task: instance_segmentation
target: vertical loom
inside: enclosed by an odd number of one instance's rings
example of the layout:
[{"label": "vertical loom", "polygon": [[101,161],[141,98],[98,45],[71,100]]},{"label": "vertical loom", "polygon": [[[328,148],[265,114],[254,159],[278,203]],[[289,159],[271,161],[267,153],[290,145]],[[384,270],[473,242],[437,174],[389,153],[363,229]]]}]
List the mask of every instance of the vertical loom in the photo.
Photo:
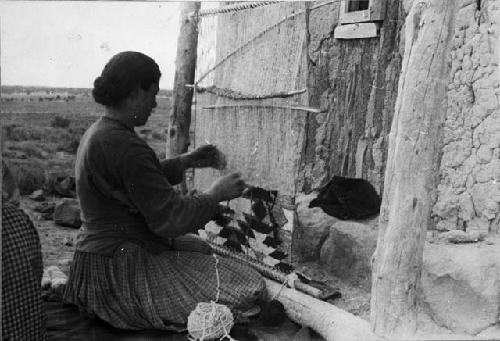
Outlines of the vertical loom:
[{"label": "vertical loom", "polygon": [[[302,65],[305,59],[304,49],[306,38],[306,17],[307,7],[303,4],[286,4],[274,2],[261,2],[217,7],[210,4],[203,4],[200,12],[196,14],[199,28],[197,73],[195,83],[185,85],[194,89],[194,107],[195,145],[214,143],[228,158],[228,169],[241,172],[246,181],[257,184],[244,198],[231,201],[225,216],[218,221],[210,223],[198,234],[214,245],[215,251],[248,263],[264,275],[283,283],[294,270],[292,266],[292,237],[295,211],[294,198],[296,184],[294,179],[300,159],[300,152],[303,148],[305,127],[309,115],[319,111],[299,104],[307,97],[305,80]],[[211,170],[197,170],[194,177],[195,187],[201,189],[222,174]],[[303,290],[316,297],[322,296],[322,291],[308,286]],[[284,46],[276,46],[268,41],[284,41]],[[275,57],[280,50],[294,52]],[[256,60],[261,60],[260,68],[253,68]],[[297,289],[305,283],[297,282]],[[287,40],[280,39],[283,34]]]}]

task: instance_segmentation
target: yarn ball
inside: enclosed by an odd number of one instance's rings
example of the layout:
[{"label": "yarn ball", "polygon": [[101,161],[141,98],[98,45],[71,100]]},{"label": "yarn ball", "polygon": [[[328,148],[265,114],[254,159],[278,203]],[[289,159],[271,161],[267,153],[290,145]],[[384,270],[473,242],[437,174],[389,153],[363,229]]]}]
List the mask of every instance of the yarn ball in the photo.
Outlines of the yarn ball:
[{"label": "yarn ball", "polygon": [[260,318],[263,324],[267,326],[277,326],[281,324],[284,320],[286,316],[284,307],[282,303],[276,300],[272,300],[264,305],[261,311]]},{"label": "yarn ball", "polygon": [[229,333],[234,324],[234,318],[230,310],[227,306],[213,302],[209,303],[202,302],[197,304],[196,308],[188,315],[187,327],[189,335],[196,340],[210,340],[219,339]]}]

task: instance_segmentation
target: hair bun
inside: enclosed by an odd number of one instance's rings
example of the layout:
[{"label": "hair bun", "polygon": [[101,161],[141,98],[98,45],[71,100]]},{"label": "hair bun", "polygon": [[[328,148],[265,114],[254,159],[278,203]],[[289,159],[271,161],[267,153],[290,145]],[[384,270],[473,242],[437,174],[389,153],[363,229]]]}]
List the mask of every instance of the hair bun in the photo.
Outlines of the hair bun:
[{"label": "hair bun", "polygon": [[116,106],[129,95],[135,88],[140,87],[145,90],[149,88],[154,83],[158,83],[161,75],[159,68],[155,61],[151,58],[139,52],[127,51],[118,54],[111,58],[104,68],[101,75],[95,79],[92,94],[96,102],[105,106]]},{"label": "hair bun", "polygon": [[105,86],[103,77],[100,76],[95,79],[94,83],[94,87],[92,91],[92,94],[96,102],[103,105],[108,105],[109,103],[108,89],[106,89],[107,87]]}]

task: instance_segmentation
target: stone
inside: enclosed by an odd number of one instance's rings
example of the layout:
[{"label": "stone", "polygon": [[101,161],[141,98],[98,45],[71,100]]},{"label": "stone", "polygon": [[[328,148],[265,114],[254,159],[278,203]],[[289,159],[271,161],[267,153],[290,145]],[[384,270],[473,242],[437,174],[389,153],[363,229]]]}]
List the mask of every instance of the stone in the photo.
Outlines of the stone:
[{"label": "stone", "polygon": [[443,151],[442,164],[448,167],[457,167],[461,165],[469,156],[471,152],[469,145],[466,141],[454,141],[444,146]]},{"label": "stone", "polygon": [[82,222],[80,216],[80,209],[78,200],[74,199],[64,198],[59,202],[55,205],[54,214],[54,219],[55,223],[61,226],[71,227],[75,228],[79,228]]},{"label": "stone", "polygon": [[331,226],[339,220],[323,212],[320,207],[309,208],[309,203],[318,196],[316,192],[308,195],[303,194],[299,194],[296,199],[297,208],[296,213],[297,222],[293,231],[293,237],[292,252],[293,256],[297,258],[293,261],[308,261],[317,260],[320,255],[321,246],[327,238]]},{"label": "stone", "polygon": [[476,184],[472,187],[471,194],[474,205],[475,210],[477,216],[481,212],[486,209],[486,203],[488,198],[492,198],[496,196],[496,195],[500,193],[500,186],[494,185],[490,182],[486,183],[480,183]]},{"label": "stone", "polygon": [[[435,322],[456,333],[476,334],[499,322],[498,320],[500,303],[500,249],[495,245],[491,245],[482,242],[473,244],[436,244],[426,243],[424,250],[420,299],[427,308],[430,315]],[[500,236],[495,237],[499,240]]]},{"label": "stone", "polygon": [[444,241],[455,244],[466,243],[473,243],[478,242],[484,238],[479,232],[475,231],[470,232],[466,232],[459,230],[453,230],[446,232],[439,235],[438,239]]},{"label": "stone", "polygon": [[60,195],[64,197],[71,198],[77,197],[76,196],[76,187],[75,178],[73,177],[67,177],[59,181],[54,184],[54,190]]},{"label": "stone", "polygon": [[72,246],[74,245],[73,240],[73,239],[69,237],[65,237],[63,240],[63,244],[66,246]]},{"label": "stone", "polygon": [[30,195],[30,199],[35,200],[33,201],[38,201],[40,202],[45,200],[45,198],[44,193],[42,189],[40,189],[35,191]]},{"label": "stone", "polygon": [[477,335],[478,340],[479,339],[486,340],[500,340],[500,324],[495,325],[497,326],[493,326],[486,329]]},{"label": "stone", "polygon": [[55,207],[55,204],[52,202],[42,202],[33,207],[34,211],[41,213],[41,217],[46,220],[52,220]]},{"label": "stone", "polygon": [[[340,278],[364,287],[369,288],[371,284],[371,259],[376,247],[378,229],[372,224],[362,223],[350,221],[339,221],[330,228],[328,237],[321,247],[320,256],[320,263],[323,269]],[[379,220],[376,217],[375,221]]]},{"label": "stone", "polygon": [[52,202],[42,202],[33,207],[34,211],[41,213],[52,213],[54,212],[55,204]]},{"label": "stone", "polygon": [[481,164],[486,164],[490,162],[493,156],[491,148],[487,147],[489,146],[481,145],[477,151],[477,154],[476,154],[478,162]]},{"label": "stone", "polygon": [[482,216],[483,216],[489,220],[491,220],[495,218],[497,213],[498,213],[499,208],[499,204],[495,201],[491,199],[486,199],[485,202],[485,209],[481,212]]},{"label": "stone", "polygon": [[488,233],[490,224],[488,220],[484,217],[474,217],[467,225],[467,231],[476,231],[482,233]]},{"label": "stone", "polygon": [[456,217],[458,213],[458,205],[459,199],[453,192],[450,188],[444,188],[440,184],[439,189],[439,196],[438,200],[434,206],[432,211],[433,215],[437,216],[441,218],[449,218]]},{"label": "stone", "polygon": [[453,230],[457,228],[458,220],[457,218],[447,218],[449,219],[439,220],[435,227],[437,231],[446,231]]},{"label": "stone", "polygon": [[496,159],[500,159],[500,148],[495,148],[493,152],[493,157]]},{"label": "stone", "polygon": [[75,178],[69,171],[58,168],[54,168],[46,171],[45,174],[45,192],[48,194],[56,194],[65,197],[73,198],[76,197],[76,191]]},{"label": "stone", "polygon": [[475,215],[474,204],[473,204],[471,196],[468,192],[463,192],[459,197],[459,217],[464,221],[470,221]]}]

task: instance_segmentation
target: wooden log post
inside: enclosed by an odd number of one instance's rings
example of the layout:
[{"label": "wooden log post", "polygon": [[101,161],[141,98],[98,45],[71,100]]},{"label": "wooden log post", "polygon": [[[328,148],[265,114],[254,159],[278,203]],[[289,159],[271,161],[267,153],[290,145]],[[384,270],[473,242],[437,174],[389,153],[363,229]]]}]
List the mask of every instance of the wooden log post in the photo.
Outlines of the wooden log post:
[{"label": "wooden log post", "polygon": [[198,34],[196,17],[188,15],[191,13],[199,11],[200,7],[200,2],[194,2],[188,1],[182,3],[182,8],[180,16],[180,30],[177,43],[176,68],[172,98],[172,108],[169,120],[169,131],[167,139],[167,148],[166,153],[167,157],[172,157],[187,152],[190,141],[191,107],[192,107],[193,89],[185,86],[194,82],[197,54]]},{"label": "wooden log post", "polygon": [[286,288],[279,283],[269,279],[265,279],[266,287],[268,293],[270,297],[276,296],[276,300],[282,303],[289,318],[300,325],[309,327],[319,334],[325,341],[376,341],[379,339],[371,332],[369,323],[361,318],[336,307],[328,302],[322,301],[293,289]]},{"label": "wooden log post", "polygon": [[426,0],[414,2],[406,20],[405,39],[405,47],[394,117],[390,134],[387,166],[385,176],[385,187],[379,222],[379,231],[377,247],[374,256],[372,281],[371,320],[372,329],[377,335],[400,338],[410,336],[416,332],[417,302],[417,289],[420,284],[424,243],[427,228],[431,222],[431,210],[436,192],[440,146],[440,138],[441,126],[444,122],[447,106],[446,96],[448,83],[449,67],[448,60],[450,53],[455,5],[455,0]]}]

